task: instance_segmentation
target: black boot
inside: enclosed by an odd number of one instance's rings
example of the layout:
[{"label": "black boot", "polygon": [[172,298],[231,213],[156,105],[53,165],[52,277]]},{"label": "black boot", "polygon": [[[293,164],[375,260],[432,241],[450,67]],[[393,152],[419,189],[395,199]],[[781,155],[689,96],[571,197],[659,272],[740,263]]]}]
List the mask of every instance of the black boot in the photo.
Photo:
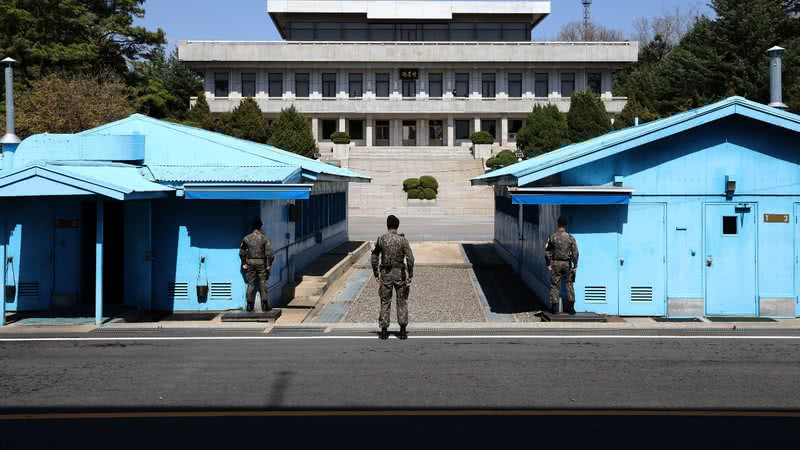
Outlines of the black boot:
[{"label": "black boot", "polygon": [[400,328],[400,332],[398,336],[400,338],[398,339],[404,340],[408,338],[407,330],[405,325],[402,325]]},{"label": "black boot", "polygon": [[247,302],[246,307],[246,312],[253,312],[254,310],[254,301],[253,303],[249,302]]},{"label": "black boot", "polygon": [[272,308],[270,306],[268,302],[261,302],[261,306],[262,312],[267,312],[271,311]]},{"label": "black boot", "polygon": [[554,314],[559,314],[559,304],[557,303],[552,303],[551,306],[551,313]]},{"label": "black boot", "polygon": [[389,338],[388,329],[386,328],[381,328],[381,330],[379,334],[379,338],[382,340],[385,340]]},{"label": "black boot", "polygon": [[572,303],[568,303],[568,314],[571,315],[575,315],[576,313],[575,306],[574,302]]}]

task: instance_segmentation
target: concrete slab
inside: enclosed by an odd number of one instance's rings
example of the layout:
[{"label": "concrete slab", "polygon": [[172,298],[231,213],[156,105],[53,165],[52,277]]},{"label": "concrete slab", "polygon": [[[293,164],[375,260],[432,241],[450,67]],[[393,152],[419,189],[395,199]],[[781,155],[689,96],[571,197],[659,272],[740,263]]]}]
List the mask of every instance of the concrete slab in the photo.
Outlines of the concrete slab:
[{"label": "concrete slab", "polygon": [[299,324],[303,322],[312,310],[310,309],[306,309],[284,308],[281,317],[276,320],[275,324],[280,326],[286,325]]},{"label": "concrete slab", "polygon": [[461,249],[461,244],[457,242],[416,242],[411,244],[412,250],[414,254],[416,265],[434,265],[443,266],[447,265],[462,266],[467,264]]},{"label": "concrete slab", "polygon": [[[430,217],[411,217],[399,216],[400,222],[400,232],[405,234],[411,242],[432,241],[491,241],[494,237],[494,215],[490,216]],[[351,239],[364,240],[374,242],[378,236],[386,232],[386,216],[377,217],[349,216],[349,234]]]}]

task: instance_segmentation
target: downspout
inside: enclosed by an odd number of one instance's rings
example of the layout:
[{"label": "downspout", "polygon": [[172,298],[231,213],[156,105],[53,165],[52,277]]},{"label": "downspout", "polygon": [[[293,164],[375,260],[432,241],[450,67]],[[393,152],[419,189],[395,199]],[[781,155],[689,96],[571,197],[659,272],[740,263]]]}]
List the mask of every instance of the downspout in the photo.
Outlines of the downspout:
[{"label": "downspout", "polygon": [[5,78],[6,116],[6,133],[0,140],[0,144],[2,144],[2,171],[9,171],[13,169],[14,154],[21,141],[15,133],[15,120],[13,74],[13,67],[16,61],[10,58],[6,58],[1,62],[4,66]]}]

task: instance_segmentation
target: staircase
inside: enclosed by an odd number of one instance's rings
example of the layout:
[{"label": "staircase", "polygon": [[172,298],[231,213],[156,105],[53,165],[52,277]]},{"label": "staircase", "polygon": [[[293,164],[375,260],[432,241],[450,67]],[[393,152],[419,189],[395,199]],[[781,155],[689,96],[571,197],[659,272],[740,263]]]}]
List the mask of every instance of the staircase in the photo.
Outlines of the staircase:
[{"label": "staircase", "polygon": [[[372,177],[372,183],[349,183],[349,215],[354,216],[378,217],[393,214],[403,217],[425,217],[494,216],[493,188],[485,186],[471,186],[470,178],[484,173],[483,161],[473,159],[470,149],[465,147],[362,147],[352,149],[347,164],[347,168]],[[403,179],[431,175],[439,181],[438,197],[435,205],[418,206],[408,205],[406,193],[402,189]]]}]

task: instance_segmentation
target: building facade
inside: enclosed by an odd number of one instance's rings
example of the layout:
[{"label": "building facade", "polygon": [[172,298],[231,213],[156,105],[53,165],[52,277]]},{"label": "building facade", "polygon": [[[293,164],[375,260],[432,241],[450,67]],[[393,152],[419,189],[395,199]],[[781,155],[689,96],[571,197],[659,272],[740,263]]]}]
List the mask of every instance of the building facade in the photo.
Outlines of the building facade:
[{"label": "building facade", "polygon": [[565,42],[531,42],[531,30],[550,13],[550,1],[340,1],[270,0],[267,10],[284,41],[263,42],[179,41],[179,58],[205,75],[205,94],[212,112],[231,112],[244,97],[254,97],[268,118],[293,105],[310,118],[314,135],[323,151],[331,150],[330,135],[337,131],[348,131],[355,146],[413,146],[450,147],[468,143],[471,132],[482,130],[492,133],[498,147],[514,146],[516,133],[535,104],[552,103],[567,112],[572,92],[588,89],[600,94],[609,112],[621,112],[626,99],[612,96],[613,73],[638,59],[638,42],[593,43]]},{"label": "building facade", "polygon": [[555,229],[558,216],[567,216],[581,253],[575,286],[577,311],[629,316],[742,316],[797,317],[800,313],[800,161],[800,116],[734,96],[712,105],[586,141],[475,178],[472,182],[496,187],[495,246],[540,298],[547,299],[550,278],[544,259],[545,241]]}]

